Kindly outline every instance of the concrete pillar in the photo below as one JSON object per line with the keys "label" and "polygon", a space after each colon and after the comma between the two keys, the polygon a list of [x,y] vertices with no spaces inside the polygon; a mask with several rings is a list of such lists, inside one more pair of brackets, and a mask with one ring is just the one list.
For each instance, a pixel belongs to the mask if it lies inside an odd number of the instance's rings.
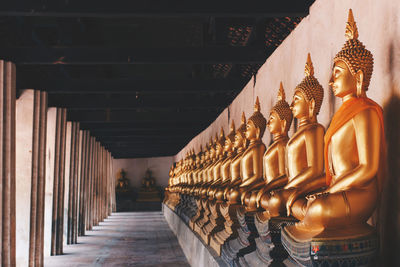
{"label": "concrete pillar", "polygon": [[79,144],[80,140],[79,123],[73,121],[71,129],[71,135],[66,137],[70,140],[71,145],[71,149],[67,152],[67,156],[69,153],[70,161],[68,175],[66,174],[66,181],[69,180],[68,205],[68,215],[66,226],[67,224],[67,236],[66,240],[68,244],[74,244],[75,237],[74,239],[75,234],[77,210],[77,202],[78,186],[79,178],[78,180],[79,166]]}
{"label": "concrete pillar", "polygon": [[15,266],[16,261],[15,250],[15,162],[15,107],[16,99],[15,76],[15,65],[10,62],[0,61],[0,216],[1,214],[0,223],[0,265],[5,266]]}
{"label": "concrete pillar", "polygon": [[86,222],[87,214],[86,216],[87,195],[88,173],[89,138],[89,131],[83,131],[82,135],[81,162],[80,175],[79,198],[79,211],[78,234],[80,236],[84,236],[86,228]]}
{"label": "concrete pillar", "polygon": [[39,266],[43,255],[42,248],[43,218],[44,176],[45,156],[44,158],[46,126],[47,98],[47,93],[34,90],[24,90],[17,101],[16,108],[16,213],[15,217],[16,229],[16,249],[18,252],[16,256],[16,262],[17,266]]}
{"label": "concrete pillar", "polygon": [[80,127],[79,122],[76,130],[77,132],[77,138],[79,139],[76,143],[76,164],[75,173],[76,177],[75,184],[73,210],[73,218],[72,244],[77,244],[78,229],[79,217],[79,207],[80,203],[79,202],[81,178],[82,162],[83,159],[82,154],[84,132],[80,129],[79,131]]}
{"label": "concrete pillar", "polygon": [[45,191],[44,228],[44,256],[50,256],[51,249],[52,227],[53,200],[54,173],[55,167],[55,154],[56,140],[57,112],[57,108],[49,108],[47,114],[47,131],[46,164],[46,170]]}
{"label": "concrete pillar", "polygon": [[64,206],[63,213],[63,230],[62,228],[63,236],[63,246],[67,244],[68,238],[68,225],[70,209],[69,205],[72,200],[72,196],[70,195],[73,184],[70,179],[71,175],[71,171],[73,174],[73,169],[71,169],[74,164],[74,159],[72,153],[74,153],[73,143],[72,138],[74,135],[73,122],[66,122],[65,151],[65,157],[64,180],[64,201],[63,208]]}
{"label": "concrete pillar", "polygon": [[62,108],[58,108],[57,110],[56,133],[54,167],[53,200],[52,227],[51,246],[51,255],[58,255],[62,254],[63,232],[64,199],[65,162],[66,128],[66,109]]}
{"label": "concrete pillar", "polygon": [[[40,106],[40,92],[32,90],[24,90],[21,94],[16,103],[16,195],[16,215],[15,219],[16,225],[16,249],[18,253],[16,256],[16,264],[19,266],[29,266],[30,231],[35,238],[36,234],[37,196],[37,171],[39,149],[38,148],[39,141],[38,130],[38,124],[40,116],[39,112]],[[31,244],[33,248],[35,244]]]}

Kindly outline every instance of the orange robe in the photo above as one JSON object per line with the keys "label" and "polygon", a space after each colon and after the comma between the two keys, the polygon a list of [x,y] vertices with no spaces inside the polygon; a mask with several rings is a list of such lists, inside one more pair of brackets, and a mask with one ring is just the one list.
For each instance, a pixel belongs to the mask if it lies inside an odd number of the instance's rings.
{"label": "orange robe", "polygon": [[353,98],[343,103],[342,105],[333,117],[330,125],[325,135],[324,139],[325,143],[324,152],[325,160],[326,178],[326,182],[327,186],[330,186],[332,179],[332,175],[329,170],[328,153],[328,149],[331,139],[334,134],[338,130],[347,122],[360,112],[366,109],[372,109],[376,111],[380,120],[381,132],[380,160],[380,162],[377,176],[378,182],[379,192],[381,192],[383,185],[383,180],[385,175],[386,153],[386,144],[384,131],[384,127],[383,112],[381,107],[377,103],[370,99],[366,97],[360,97],[358,98]]}

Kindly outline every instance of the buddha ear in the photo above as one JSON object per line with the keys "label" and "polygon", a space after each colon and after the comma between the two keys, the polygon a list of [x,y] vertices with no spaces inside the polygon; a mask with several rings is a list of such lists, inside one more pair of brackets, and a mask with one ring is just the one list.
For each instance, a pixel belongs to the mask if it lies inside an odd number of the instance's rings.
{"label": "buddha ear", "polygon": [[357,97],[358,97],[362,96],[365,92],[363,90],[364,74],[362,70],[358,70],[355,76],[356,80],[356,84],[357,92],[356,91]]}
{"label": "buddha ear", "polygon": [[314,116],[315,104],[315,100],[313,99],[312,98],[309,102],[309,116],[310,118]]}
{"label": "buddha ear", "polygon": [[260,128],[256,127],[256,136],[258,140],[260,137],[260,131],[261,133]]}
{"label": "buddha ear", "polygon": [[285,119],[280,120],[281,122],[281,129],[282,133],[285,133],[286,129],[286,127],[287,123]]}

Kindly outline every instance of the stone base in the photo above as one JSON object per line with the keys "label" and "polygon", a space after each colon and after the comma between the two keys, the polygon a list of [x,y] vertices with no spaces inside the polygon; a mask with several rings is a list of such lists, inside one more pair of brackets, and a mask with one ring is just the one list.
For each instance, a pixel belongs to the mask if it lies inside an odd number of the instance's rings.
{"label": "stone base", "polygon": [[248,266],[286,266],[282,263],[288,256],[288,254],[282,245],[281,240],[281,230],[283,225],[289,225],[294,224],[296,220],[289,218],[282,217],[274,218],[264,221],[260,220],[258,216],[254,214],[254,222],[258,232],[259,236],[255,239],[256,245],[256,250],[244,256],[244,260]]}
{"label": "stone base", "polygon": [[221,248],[221,257],[224,261],[224,262],[230,266],[247,266],[243,257],[248,254],[256,250],[255,240],[254,240],[257,236],[257,231],[254,225],[254,221],[252,216],[245,216],[243,210],[237,209],[237,218],[240,226],[238,230],[238,237],[227,241]]}
{"label": "stone base", "polygon": [[200,237],[193,233],[191,229],[181,219],[178,215],[167,206],[164,204],[162,204],[164,216],[169,226],[176,236],[181,247],[189,263],[193,267],[201,267],[208,266],[212,267],[223,266],[227,266],[217,255],[202,242]]}
{"label": "stone base", "polygon": [[342,239],[338,240],[332,239],[327,240],[315,239],[308,242],[296,242],[284,228],[282,231],[282,243],[289,254],[288,264],[296,262],[300,266],[309,266],[318,267],[322,266],[331,267],[358,266],[367,267],[376,265],[376,257],[378,249],[378,241],[375,233],[356,238]]}

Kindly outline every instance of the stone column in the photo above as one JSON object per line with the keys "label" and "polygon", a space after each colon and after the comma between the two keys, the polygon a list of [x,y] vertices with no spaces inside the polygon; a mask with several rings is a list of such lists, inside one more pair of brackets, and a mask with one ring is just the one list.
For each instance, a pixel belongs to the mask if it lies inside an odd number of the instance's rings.
{"label": "stone column", "polygon": [[[24,90],[20,96],[16,103],[16,196],[16,215],[15,219],[16,225],[16,249],[18,253],[16,256],[16,264],[20,266],[28,266],[30,263],[29,256],[30,246],[34,249],[36,237],[37,194],[37,184],[39,145],[40,100],[41,91],[29,90]],[[32,238],[29,237],[32,233]]]}
{"label": "stone column", "polygon": [[54,171],[53,176],[54,180],[53,185],[53,207],[52,220],[51,251],[51,255],[58,255],[62,254],[63,232],[64,199],[64,194],[65,162],[66,128],[66,109],[62,108],[58,108],[57,111],[56,132],[54,160]]}
{"label": "stone column", "polygon": [[44,153],[46,144],[47,93],[34,90],[24,90],[17,101],[16,108],[16,175],[16,244],[17,252],[16,264],[19,266],[40,266],[42,261],[43,255],[42,245],[43,237],[43,207],[45,171],[44,173],[45,159]]}
{"label": "stone column", "polygon": [[47,130],[46,137],[47,135],[46,150],[46,170],[45,191],[44,228],[44,256],[50,256],[51,246],[52,219],[53,201],[54,168],[55,150],[56,125],[57,113],[57,108],[49,108],[47,114]]}
{"label": "stone column", "polygon": [[71,163],[69,166],[69,176],[66,175],[66,180],[69,180],[70,188],[68,195],[68,216],[67,227],[68,231],[67,236],[67,244],[75,244],[76,237],[75,231],[77,220],[76,221],[77,213],[77,200],[79,180],[78,178],[79,170],[79,148],[80,140],[79,123],[75,122],[72,122],[71,134],[70,139],[71,144],[70,155]]}
{"label": "stone column", "polygon": [[63,230],[62,228],[63,236],[63,246],[68,244],[68,226],[70,209],[69,205],[72,198],[70,195],[71,189],[72,184],[70,180],[71,174],[71,168],[74,159],[71,154],[73,150],[72,136],[74,135],[73,130],[73,122],[66,122],[65,150],[65,156],[64,179],[64,193],[63,198],[64,196],[63,209]]}
{"label": "stone column", "polygon": [[82,146],[80,175],[79,198],[79,210],[78,233],[79,236],[84,236],[86,228],[86,221],[87,215],[86,217],[87,194],[88,175],[88,171],[89,137],[89,131],[83,131],[82,136]]}

